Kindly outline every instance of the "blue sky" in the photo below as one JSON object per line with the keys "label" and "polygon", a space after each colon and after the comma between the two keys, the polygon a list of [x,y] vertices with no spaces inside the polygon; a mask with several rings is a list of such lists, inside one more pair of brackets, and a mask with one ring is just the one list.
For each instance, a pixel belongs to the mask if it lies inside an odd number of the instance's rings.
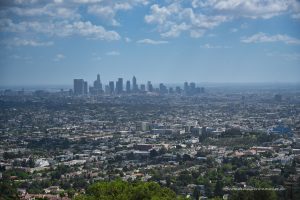
{"label": "blue sky", "polygon": [[135,75],[140,83],[149,80],[155,83],[180,83],[184,81],[205,82],[300,82],[300,0],[164,0],[160,1],[148,0],[19,0],[1,0],[0,7],[0,85],[4,86],[15,85],[67,85],[72,84],[72,78],[84,78],[91,83],[96,77],[97,72],[101,74],[101,78],[104,83],[122,77],[126,80]]}

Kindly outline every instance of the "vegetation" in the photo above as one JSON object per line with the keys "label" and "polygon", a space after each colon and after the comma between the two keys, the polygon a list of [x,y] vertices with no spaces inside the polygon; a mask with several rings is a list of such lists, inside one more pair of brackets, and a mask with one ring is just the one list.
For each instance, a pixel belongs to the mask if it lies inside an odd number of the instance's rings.
{"label": "vegetation", "polygon": [[154,182],[138,182],[132,183],[126,182],[119,180],[109,182],[99,182],[92,185],[88,188],[85,195],[76,196],[75,200],[133,200],[166,200],[183,199],[183,198],[176,196],[175,192],[170,189],[162,187],[158,184]]}
{"label": "vegetation", "polygon": [[0,180],[0,200],[14,200],[19,199],[18,196],[17,190],[15,185],[10,181],[6,181],[2,180],[1,182]]}

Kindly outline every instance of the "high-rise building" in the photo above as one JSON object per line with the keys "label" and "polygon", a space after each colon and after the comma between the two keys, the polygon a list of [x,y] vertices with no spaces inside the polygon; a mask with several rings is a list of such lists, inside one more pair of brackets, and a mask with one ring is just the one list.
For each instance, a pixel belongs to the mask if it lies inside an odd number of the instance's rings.
{"label": "high-rise building", "polygon": [[189,86],[188,82],[184,82],[184,92],[187,94],[189,91]]}
{"label": "high-rise building", "polygon": [[162,83],[160,83],[159,86],[159,92],[162,94],[164,94],[168,92],[167,87]]}
{"label": "high-rise building", "polygon": [[105,93],[107,94],[111,94],[109,85],[105,85]]}
{"label": "high-rise building", "polygon": [[94,82],[94,88],[98,90],[102,90],[102,84],[100,79],[100,75],[98,74],[97,73],[97,78]]}
{"label": "high-rise building", "polygon": [[110,81],[109,84],[109,93],[112,94],[114,93],[114,81]]}
{"label": "high-rise building", "polygon": [[126,92],[129,93],[131,92],[131,87],[129,79],[126,83]]}
{"label": "high-rise building", "polygon": [[74,93],[76,95],[83,95],[84,93],[85,84],[83,79],[74,79],[73,83]]}
{"label": "high-rise building", "polygon": [[189,87],[190,92],[189,90],[190,94],[195,94],[196,92],[196,84],[193,82],[191,82],[189,86]]}
{"label": "high-rise building", "polygon": [[138,87],[136,78],[137,77],[133,76],[132,81],[132,88],[133,92],[137,92],[138,91]]}
{"label": "high-rise building", "polygon": [[175,90],[177,94],[180,94],[181,92],[181,88],[178,86],[177,85]]}
{"label": "high-rise building", "polygon": [[123,92],[123,78],[118,78],[118,80],[116,84],[116,93],[119,94]]}
{"label": "high-rise building", "polygon": [[146,87],[145,84],[141,84],[140,88],[142,92],[145,92],[146,91]]}
{"label": "high-rise building", "polygon": [[150,80],[149,82],[148,80],[147,84],[147,88],[148,92],[153,92],[153,86]]}
{"label": "high-rise building", "polygon": [[98,73],[97,75],[97,79],[94,81],[93,86],[94,87],[90,87],[89,90],[90,94],[94,95],[98,95],[102,93],[103,93],[102,84],[100,79],[100,75]]}
{"label": "high-rise building", "polygon": [[83,92],[86,96],[88,93],[88,85],[87,81],[84,81],[84,88]]}

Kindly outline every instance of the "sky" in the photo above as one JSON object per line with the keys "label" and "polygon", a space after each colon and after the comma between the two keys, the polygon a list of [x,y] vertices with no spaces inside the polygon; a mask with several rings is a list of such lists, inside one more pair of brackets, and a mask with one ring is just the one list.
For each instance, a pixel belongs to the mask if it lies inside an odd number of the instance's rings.
{"label": "sky", "polygon": [[91,84],[99,72],[103,83],[107,84],[109,80],[116,80],[121,77],[128,81],[135,74],[139,83],[144,83],[149,80],[155,83],[180,83],[185,81],[223,83],[282,82],[300,82],[300,0],[163,0],[159,1],[151,0],[0,0],[0,86],[53,85],[71,85],[74,78],[83,78]]}

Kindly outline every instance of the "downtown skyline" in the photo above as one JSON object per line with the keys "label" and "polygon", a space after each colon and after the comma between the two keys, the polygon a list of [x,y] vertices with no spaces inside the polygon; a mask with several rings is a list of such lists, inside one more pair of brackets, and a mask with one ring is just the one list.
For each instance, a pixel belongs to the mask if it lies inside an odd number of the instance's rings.
{"label": "downtown skyline", "polygon": [[261,1],[251,0],[246,1],[236,0],[207,1],[195,0],[183,1],[179,0],[175,1],[130,0],[122,1],[92,0],[71,0],[67,1],[59,0],[48,1],[20,0],[11,1],[3,0],[0,6],[0,46],[2,50],[0,54],[0,86],[41,85],[70,85],[70,81],[75,77],[82,77],[89,82],[93,82],[95,74],[100,73],[103,77],[103,82],[108,82],[123,76],[125,81],[134,75],[144,82],[150,80],[154,83],[181,83],[188,81],[199,83],[204,82],[222,83],[285,82],[299,82],[300,72],[300,2],[296,0],[265,0]]}

